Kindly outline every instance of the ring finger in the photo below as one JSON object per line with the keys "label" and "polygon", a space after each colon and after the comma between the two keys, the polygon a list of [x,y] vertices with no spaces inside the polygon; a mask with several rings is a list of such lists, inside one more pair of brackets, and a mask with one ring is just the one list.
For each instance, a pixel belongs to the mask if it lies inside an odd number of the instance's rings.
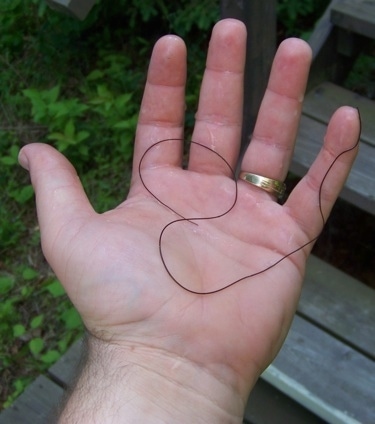
{"label": "ring finger", "polygon": [[308,44],[298,39],[289,39],[281,43],[274,60],[268,84],[259,112],[253,135],[249,146],[244,156],[241,167],[242,171],[253,173],[270,178],[283,181],[286,177],[293,152],[298,127],[311,59],[311,51]]}

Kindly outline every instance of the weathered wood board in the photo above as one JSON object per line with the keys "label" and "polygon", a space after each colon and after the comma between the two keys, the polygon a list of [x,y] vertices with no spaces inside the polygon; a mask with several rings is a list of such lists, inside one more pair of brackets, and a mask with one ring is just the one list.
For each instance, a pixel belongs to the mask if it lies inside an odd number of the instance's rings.
{"label": "weathered wood board", "polygon": [[256,384],[250,395],[246,408],[244,419],[244,423],[259,424],[288,423],[286,424],[324,424],[325,422],[292,399],[281,392],[261,378]]}
{"label": "weathered wood board", "polygon": [[44,376],[39,376],[25,391],[16,401],[12,406],[5,410],[0,415],[0,424],[53,424],[56,420],[56,415],[57,407],[63,395],[63,389]]}
{"label": "weathered wood board", "polygon": [[331,13],[331,19],[334,24],[349,31],[357,33],[370,38],[375,39],[375,0],[342,0],[333,6]]}
{"label": "weathered wood board", "polygon": [[83,340],[79,340],[63,355],[61,359],[50,368],[48,374],[57,382],[64,387],[69,387],[76,378],[78,373],[79,367],[83,346]]}
{"label": "weathered wood board", "polygon": [[370,424],[375,422],[375,405],[374,401],[375,387],[375,362],[300,317],[296,316],[293,323],[292,328],[281,351],[268,371],[262,377],[285,393],[297,399],[306,407],[316,414],[330,423],[366,423]]}
{"label": "weathered wood board", "polygon": [[316,87],[309,92],[306,97],[303,106],[303,114],[327,125],[330,118],[337,109],[342,106],[350,106],[359,109],[362,122],[361,141],[375,147],[375,102],[370,100],[351,91],[329,82],[325,82]]}
{"label": "weathered wood board", "polygon": [[298,312],[338,339],[355,348],[374,360],[375,356],[375,291],[336,268],[311,255],[308,261],[304,285],[298,308]]}

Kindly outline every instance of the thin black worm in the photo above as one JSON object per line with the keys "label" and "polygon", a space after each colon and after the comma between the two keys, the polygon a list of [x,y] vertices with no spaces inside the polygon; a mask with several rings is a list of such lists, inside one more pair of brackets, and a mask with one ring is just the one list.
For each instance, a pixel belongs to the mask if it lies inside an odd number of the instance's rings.
{"label": "thin black worm", "polygon": [[[148,152],[156,146],[169,141],[177,141],[182,142],[182,139],[172,138],[157,141],[145,151],[140,160],[138,170],[140,179],[144,187],[148,192],[152,196],[161,204],[181,218],[172,221],[165,225],[161,231],[159,237],[159,252],[162,263],[166,271],[172,280],[181,288],[188,292],[199,295],[208,295],[220,292],[246,279],[252,278],[273,268],[292,255],[303,249],[307,246],[313,243],[318,239],[319,235],[287,254],[269,266],[252,274],[247,275],[225,285],[221,288],[206,292],[201,292],[190,289],[186,287],[175,278],[167,266],[162,249],[162,241],[165,231],[171,226],[180,222],[189,222],[195,225],[199,225],[195,221],[216,219],[224,216],[230,212],[236,205],[238,196],[238,183],[235,178],[235,172],[226,159],[217,152],[202,144],[197,142],[191,141],[191,143],[199,146],[217,155],[225,164],[228,168],[235,184],[235,190],[233,202],[227,210],[222,213],[215,216],[205,217],[195,217],[186,218],[158,198],[147,186],[143,179],[141,167],[144,159]],[[343,155],[355,149],[358,145],[360,141],[361,127],[361,120],[358,108],[360,129],[358,139],[354,146],[343,151],[336,156],[325,173],[320,184],[318,194],[318,204],[323,226],[326,222],[322,208],[322,192],[324,183],[328,175],[339,158]]]}

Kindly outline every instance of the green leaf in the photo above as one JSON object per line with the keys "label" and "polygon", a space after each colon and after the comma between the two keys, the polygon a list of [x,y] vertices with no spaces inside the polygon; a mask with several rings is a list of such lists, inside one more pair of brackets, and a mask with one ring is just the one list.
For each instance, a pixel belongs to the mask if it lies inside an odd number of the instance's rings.
{"label": "green leaf", "polygon": [[24,334],[25,334],[26,330],[24,326],[20,324],[17,324],[13,326],[13,335],[16,339]]}
{"label": "green leaf", "polygon": [[30,327],[33,329],[39,328],[42,324],[44,319],[44,314],[42,314],[35,317],[31,320]]}
{"label": "green leaf", "polygon": [[83,141],[89,137],[90,135],[91,134],[87,131],[79,131],[76,135],[76,142],[79,143]]}
{"label": "green leaf", "polygon": [[99,79],[104,77],[105,73],[100,70],[96,69],[89,73],[90,74],[86,77],[87,81],[91,81]]}
{"label": "green leaf", "polygon": [[113,99],[113,95],[112,94],[106,85],[100,84],[97,87],[97,92],[99,96],[107,100],[111,100]]}
{"label": "green leaf", "polygon": [[26,299],[26,298],[30,297],[30,295],[34,292],[34,288],[30,286],[25,286],[21,288],[21,296]]}
{"label": "green leaf", "polygon": [[132,94],[131,93],[127,93],[117,97],[115,100],[115,107],[123,109],[124,107],[124,106],[130,102],[132,98]]}
{"label": "green leaf", "polygon": [[61,314],[61,318],[63,321],[65,325],[66,329],[70,329],[71,330],[80,328],[82,325],[82,321],[80,316],[76,309],[73,306],[65,311]]}
{"label": "green leaf", "polygon": [[38,272],[35,270],[29,267],[28,267],[24,269],[22,273],[22,276],[24,280],[30,280],[34,279],[38,276]]}
{"label": "green leaf", "polygon": [[47,137],[47,139],[51,140],[62,141],[60,140],[65,140],[65,134],[64,134],[60,132],[56,132],[49,134]]}
{"label": "green leaf", "polygon": [[66,138],[70,139],[74,139],[75,131],[75,127],[74,123],[72,119],[70,119],[67,123],[64,130],[64,135],[65,133]]}
{"label": "green leaf", "polygon": [[0,302],[0,328],[2,324],[8,325],[6,323],[18,316],[18,312],[14,306],[15,299],[13,297],[4,301]]}
{"label": "green leaf", "polygon": [[0,277],[0,294],[5,294],[11,290],[14,286],[15,285],[15,281],[14,277],[10,276],[4,276]]}
{"label": "green leaf", "polygon": [[31,101],[32,107],[32,111],[33,119],[38,123],[45,123],[44,120],[46,118],[47,112],[47,107],[45,102],[43,98],[42,97],[41,92],[35,89],[25,89],[27,90],[23,90],[23,94]]}
{"label": "green leaf", "polygon": [[24,91],[23,89],[23,94],[32,101],[39,100],[41,99],[41,95],[39,90],[33,89],[25,89]]}
{"label": "green leaf", "polygon": [[7,398],[5,402],[2,404],[3,408],[6,408],[10,406],[13,402],[24,390],[31,382],[33,380],[29,377],[20,377],[22,378],[17,378],[12,384],[14,390],[13,391]]}
{"label": "green leaf", "polygon": [[30,350],[33,355],[34,356],[38,356],[43,349],[44,347],[44,343],[43,339],[39,338],[35,338],[31,340],[28,345]]}
{"label": "green leaf", "polygon": [[46,289],[54,298],[62,296],[65,294],[65,291],[63,287],[59,281],[58,280],[54,280],[54,281],[47,285],[46,288]]}
{"label": "green leaf", "polygon": [[18,203],[23,204],[24,204],[31,199],[34,195],[34,190],[31,184],[29,184],[19,189],[15,190],[11,193],[11,195]]}
{"label": "green leaf", "polygon": [[61,356],[61,355],[58,351],[54,350],[51,350],[40,356],[41,361],[47,364],[52,364],[56,362]]}
{"label": "green leaf", "polygon": [[71,118],[81,116],[88,108],[88,106],[79,102],[79,99],[75,98],[70,99],[66,99],[49,105],[49,111],[54,118],[59,118],[66,117]]}
{"label": "green leaf", "polygon": [[19,162],[16,159],[10,156],[4,156],[0,158],[0,163],[2,163],[3,165],[10,166],[15,165]]}
{"label": "green leaf", "polygon": [[57,100],[59,96],[60,92],[60,86],[58,85],[57,85],[49,90],[44,90],[42,93],[43,97],[49,102],[47,103],[55,103]]}
{"label": "green leaf", "polygon": [[60,351],[60,352],[65,353],[68,347],[68,337],[66,337],[62,340],[59,340],[57,343],[58,347]]}
{"label": "green leaf", "polygon": [[120,121],[115,124],[114,124],[113,128],[118,129],[134,129],[135,127],[135,122],[133,118],[130,119],[121,121]]}

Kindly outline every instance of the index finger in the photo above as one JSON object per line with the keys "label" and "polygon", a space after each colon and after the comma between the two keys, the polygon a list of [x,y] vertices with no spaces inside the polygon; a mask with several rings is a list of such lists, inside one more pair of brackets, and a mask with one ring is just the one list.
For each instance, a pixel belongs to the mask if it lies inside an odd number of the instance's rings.
{"label": "index finger", "polygon": [[[138,177],[137,171],[140,160],[147,149],[164,139],[181,139],[183,135],[183,130],[185,106],[184,98],[185,94],[186,72],[186,48],[184,43],[179,37],[169,35],[162,38],[155,44],[150,62],[137,128],[133,161],[133,180]],[[181,165],[182,155],[181,143],[173,141],[160,147],[151,148],[142,162],[142,166],[149,167],[168,165],[177,166]]]}

